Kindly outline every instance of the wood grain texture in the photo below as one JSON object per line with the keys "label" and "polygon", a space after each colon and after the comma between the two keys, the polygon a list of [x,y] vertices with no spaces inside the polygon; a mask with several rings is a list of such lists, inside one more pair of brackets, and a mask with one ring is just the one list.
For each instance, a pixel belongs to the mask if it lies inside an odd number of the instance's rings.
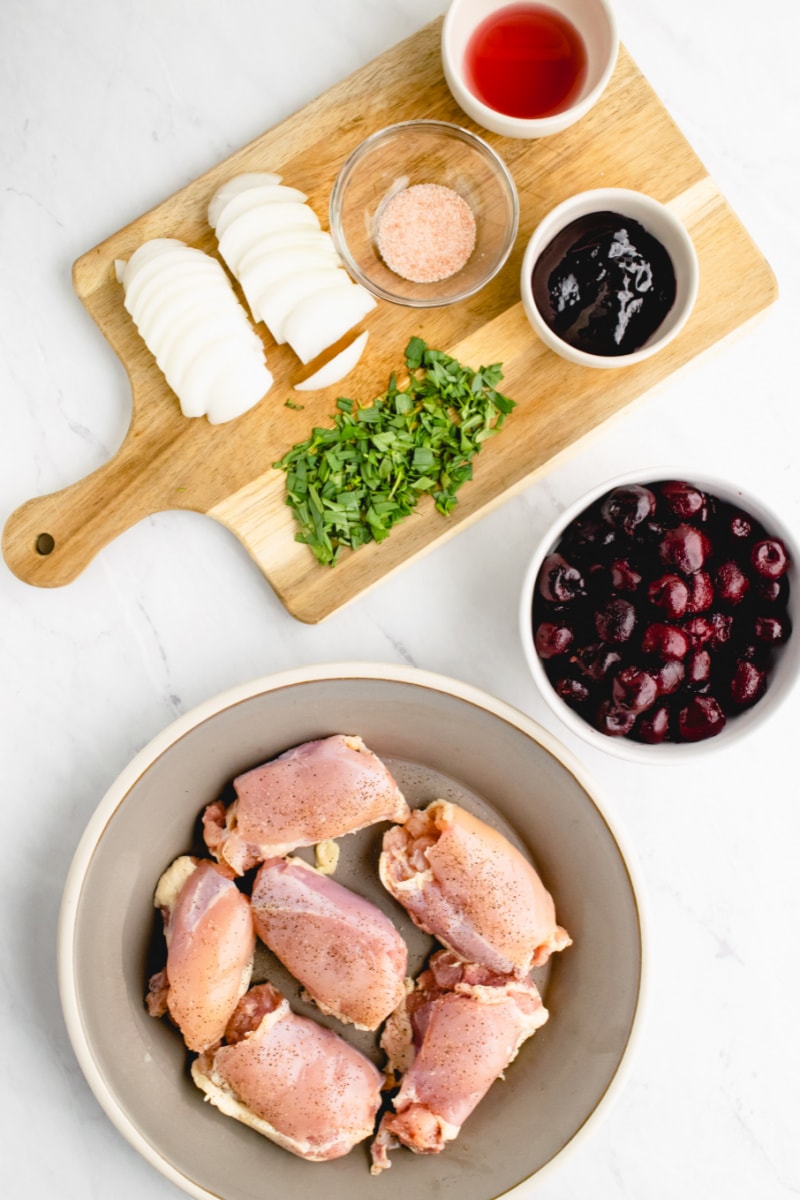
{"label": "wood grain texture", "polygon": [[[749,323],[777,298],[773,272],[624,48],[608,90],[590,114],[566,132],[537,142],[506,139],[480,130],[458,109],[444,82],[439,59],[440,18],[372,62],[81,257],[72,269],[75,290],[127,369],[132,389],[132,420],[118,454],[92,474],[57,493],[32,499],[11,515],[3,532],[3,552],[10,567],[21,579],[41,587],[71,582],[109,541],[149,514],[171,508],[208,513],[239,537],[290,613],[306,622],[319,620],[525,486],[578,442],[700,354]],[[275,385],[259,406],[227,426],[186,419],[123,307],[113,260],[128,257],[144,239],[173,235],[214,254],[217,246],[205,217],[208,200],[219,183],[244,170],[273,170],[304,191],[325,226],[329,195],[341,163],[366,135],[396,120],[433,116],[477,131],[502,155],[515,179],[520,197],[520,229],[513,253],[500,274],[477,295],[449,308],[414,310],[382,303],[365,321],[371,336],[362,362],[343,383],[319,393],[293,393],[302,411],[284,407],[303,368],[286,346],[276,347],[260,325]],[[414,333],[473,367],[503,362],[503,390],[519,404],[501,435],[485,444],[453,516],[442,518],[427,500],[383,542],[347,555],[333,568],[319,566],[308,549],[294,540],[294,518],[284,502],[285,476],[270,465],[317,424],[329,424],[339,393],[365,402],[384,390],[391,372],[402,370],[404,345]],[[520,265],[527,238],[546,212],[569,195],[588,188],[616,186],[638,189],[671,206],[686,224],[700,260],[700,289],[694,312],[680,335],[665,351],[636,366],[603,372],[572,365],[549,351],[534,337],[517,296]],[[37,553],[37,538],[45,532],[54,540],[51,554]]]}

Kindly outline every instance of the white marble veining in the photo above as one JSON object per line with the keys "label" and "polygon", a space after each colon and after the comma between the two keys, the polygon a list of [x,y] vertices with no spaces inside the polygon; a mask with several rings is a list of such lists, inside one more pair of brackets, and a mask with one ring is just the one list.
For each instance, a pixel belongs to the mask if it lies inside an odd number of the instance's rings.
{"label": "white marble veining", "polygon": [[[586,764],[639,862],[649,917],[649,1005],[637,1052],[618,1102],[557,1169],[517,1193],[538,1200],[788,1199],[800,1195],[800,1024],[797,1019],[800,813],[796,779],[796,697],[761,733],[725,754],[655,773],[578,746],[552,719],[526,675],[517,642],[515,604],[529,549],[545,522],[588,485],[639,463],[680,462],[741,478],[800,531],[796,377],[800,273],[800,72],[797,68],[800,21],[795,0],[670,0],[616,0],[622,38],[777,273],[782,297],[759,324],[628,410],[536,485],[315,628],[289,618],[236,539],[207,518],[171,512],[145,520],[103,551],[72,586],[51,591],[27,587],[0,563],[0,753],[5,854],[0,879],[0,1023],[4,1032],[0,1116],[3,1196],[11,1200],[177,1199],[180,1193],[134,1153],[99,1109],[74,1059],[61,1018],[54,967],[58,905],[71,854],[94,806],[133,754],[177,715],[230,685],[289,666],[349,658],[411,663],[469,681],[522,708],[562,737]],[[0,10],[0,525],[24,499],[69,484],[109,458],[123,439],[131,410],[126,375],[70,288],[70,267],[80,254],[444,9],[444,0],[142,0],[135,5],[89,0],[2,0]]]}

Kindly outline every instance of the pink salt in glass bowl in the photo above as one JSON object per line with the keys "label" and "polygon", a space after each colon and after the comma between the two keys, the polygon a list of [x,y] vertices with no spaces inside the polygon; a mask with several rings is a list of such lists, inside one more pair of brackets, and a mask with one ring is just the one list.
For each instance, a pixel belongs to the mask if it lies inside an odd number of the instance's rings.
{"label": "pink salt in glass bowl", "polygon": [[[410,307],[436,307],[455,303],[479,291],[500,271],[510,255],[518,230],[519,208],[515,183],[501,158],[479,137],[458,126],[435,120],[419,120],[395,124],[371,135],[358,145],[341,168],[330,198],[330,229],[336,248],[349,272],[378,298]],[[452,256],[445,245],[441,258],[445,277],[428,281],[406,278],[400,273],[414,248],[425,249],[426,233],[446,204],[454,212]],[[418,205],[406,237],[394,226],[391,248],[387,235],[392,204],[397,210],[402,192],[425,185],[424,204]],[[463,258],[464,204],[472,214],[475,226],[474,246],[460,269],[452,270]],[[392,270],[381,254],[379,242],[383,232],[386,256],[399,270]],[[427,236],[441,246],[442,236]],[[396,259],[389,250],[398,250]]]}

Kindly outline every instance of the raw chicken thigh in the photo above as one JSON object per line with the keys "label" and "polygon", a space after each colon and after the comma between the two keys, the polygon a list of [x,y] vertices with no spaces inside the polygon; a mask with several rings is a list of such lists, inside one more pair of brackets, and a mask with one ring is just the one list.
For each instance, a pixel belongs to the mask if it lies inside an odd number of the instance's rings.
{"label": "raw chicken thigh", "polygon": [[388,1020],[381,1043],[389,1057],[389,1070],[405,1071],[392,1111],[384,1114],[372,1147],[373,1175],[391,1166],[388,1151],[401,1145],[421,1154],[439,1154],[448,1142],[456,1138],[463,1124],[497,1078],[515,1058],[522,1043],[547,1021],[548,1015],[534,982],[497,974],[484,967],[460,961],[451,951],[436,952],[402,1007]]}
{"label": "raw chicken thigh", "polygon": [[386,832],[379,864],[380,878],[386,888],[406,909],[414,922],[465,960],[483,964],[497,972],[526,976],[532,967],[543,964],[551,953],[571,944],[570,936],[556,923],[554,902],[530,862],[501,834],[459,806],[443,800],[436,800],[424,810],[415,810],[404,824]]}
{"label": "raw chicken thigh", "polygon": [[255,944],[255,936],[249,901],[214,863],[182,855],[163,873],[156,889],[153,904],[162,911],[167,949],[166,968],[150,979],[146,1002],[151,1016],[160,1017],[168,1013],[181,1032],[188,1049],[199,1052],[217,1045],[223,1037],[226,1025],[250,982]]}
{"label": "raw chicken thigh", "polygon": [[382,1075],[367,1058],[332,1031],[307,1018],[292,1013],[286,1000],[271,984],[261,984],[244,996],[228,1027],[226,1044],[197,1058],[190,1069],[195,1083],[221,1112],[244,1123],[291,1152],[309,1161],[324,1161],[340,1157],[372,1134],[379,1105]]}
{"label": "raw chicken thigh", "polygon": [[220,800],[208,806],[203,817],[204,837],[211,854],[240,875],[266,859],[283,855],[297,848],[343,835],[383,820],[404,821],[410,809],[392,776],[376,755],[357,736],[337,735],[305,743],[234,779],[236,798],[227,810]]}
{"label": "raw chicken thigh", "polygon": [[259,869],[252,890],[251,903],[256,932],[306,990],[322,1011],[364,1029],[375,1030],[404,997],[407,956],[406,944],[389,919],[376,906],[297,858],[277,858],[266,861]]}

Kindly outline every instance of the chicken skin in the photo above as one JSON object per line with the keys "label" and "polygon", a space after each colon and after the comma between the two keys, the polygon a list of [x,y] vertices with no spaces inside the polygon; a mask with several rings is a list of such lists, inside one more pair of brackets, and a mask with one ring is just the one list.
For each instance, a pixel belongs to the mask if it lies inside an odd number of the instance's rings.
{"label": "chicken skin", "polygon": [[196,1058],[190,1072],[195,1083],[221,1112],[244,1123],[296,1155],[310,1161],[321,1162],[341,1157],[374,1132],[383,1076],[367,1058],[331,1030],[293,1013],[284,997],[269,983],[253,987],[240,1003],[228,1027],[225,1044]]}
{"label": "chicken skin", "polygon": [[218,800],[207,807],[203,816],[204,837],[211,855],[240,875],[266,859],[290,853],[294,849],[350,833],[382,820],[405,821],[410,809],[392,776],[377,756],[357,736],[335,735],[297,746],[274,759],[237,777],[234,781],[235,799],[227,808]]}
{"label": "chicken skin", "polygon": [[386,832],[378,868],[382,883],[421,929],[432,935],[466,961],[480,963],[497,972],[525,977],[533,967],[543,964],[553,951],[561,950],[572,942],[568,934],[556,922],[554,902],[529,860],[501,834],[456,804],[437,799],[424,810],[415,810],[405,823]]}
{"label": "chicken skin", "polygon": [[366,1030],[375,1030],[403,998],[408,955],[405,942],[389,920],[376,906],[297,858],[274,858],[263,863],[256,876],[250,900],[256,932],[306,990],[321,1011]]}
{"label": "chicken skin", "polygon": [[158,1017],[168,1014],[180,1030],[188,1049],[199,1052],[218,1044],[223,1037],[226,1025],[250,982],[255,945],[255,934],[248,898],[210,861],[182,855],[163,873],[156,888],[154,903],[162,912],[167,950],[166,967],[150,979],[146,1002],[151,1015]]}
{"label": "chicken skin", "polygon": [[389,1151],[402,1145],[420,1154],[438,1154],[459,1134],[461,1127],[494,1082],[515,1058],[521,1045],[549,1018],[534,982],[498,974],[476,964],[465,963],[449,951],[437,951],[402,1006],[389,1018],[381,1042],[389,1057],[388,1072],[405,1072],[392,1111],[384,1114],[372,1147],[372,1174],[377,1174],[391,1166]]}

